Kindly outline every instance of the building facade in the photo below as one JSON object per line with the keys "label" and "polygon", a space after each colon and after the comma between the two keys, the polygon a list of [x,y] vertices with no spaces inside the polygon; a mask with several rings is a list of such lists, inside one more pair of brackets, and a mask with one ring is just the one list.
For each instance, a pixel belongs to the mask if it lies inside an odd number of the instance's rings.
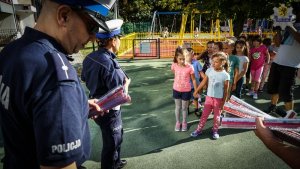
{"label": "building facade", "polygon": [[31,27],[35,26],[35,17],[36,9],[33,5],[33,2],[30,0],[0,0],[0,47],[4,46],[8,43],[22,35],[26,26]]}

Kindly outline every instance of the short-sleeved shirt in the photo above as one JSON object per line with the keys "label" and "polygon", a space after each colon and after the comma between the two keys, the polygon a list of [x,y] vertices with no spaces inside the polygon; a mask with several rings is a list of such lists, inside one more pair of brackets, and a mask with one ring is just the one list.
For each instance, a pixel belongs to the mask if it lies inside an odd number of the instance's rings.
{"label": "short-sleeved shirt", "polygon": [[[239,72],[240,74],[243,70],[244,72],[244,63],[249,63],[249,58],[246,56],[237,56],[239,60]],[[245,72],[247,71],[246,69]]]}
{"label": "short-sleeved shirt", "polygon": [[262,67],[263,67],[263,66],[265,62],[268,51],[267,47],[264,45],[260,45],[260,46],[256,48],[252,48],[250,51],[251,65],[251,70],[257,70]]}
{"label": "short-sleeved shirt", "polygon": [[88,159],[90,154],[90,136],[88,122],[88,104],[87,97],[80,83],[76,71],[69,62],[65,51],[57,41],[51,37],[39,31],[27,27],[23,36],[5,47],[0,54],[0,73],[1,99],[0,109],[5,151],[4,168],[17,169],[23,168],[38,169],[40,165],[49,166],[64,166],[75,161],[78,166]]}
{"label": "short-sleeved shirt", "polygon": [[[296,40],[292,34],[287,31],[285,31],[281,44],[278,50],[278,52],[274,60],[274,62],[280,65],[296,68],[300,68],[300,43]],[[300,32],[300,23],[295,23],[294,26],[296,29],[299,34]]]}
{"label": "short-sleeved shirt", "polygon": [[[202,71],[202,67],[200,63],[198,62],[200,61],[198,61],[194,59],[192,60],[192,64],[194,71],[195,79],[198,86],[200,83],[200,76],[199,72]],[[191,83],[192,87],[191,85],[192,89],[193,87],[192,81]]]}
{"label": "short-sleeved shirt", "polygon": [[194,72],[193,67],[189,64],[183,65],[185,66],[180,66],[176,63],[172,63],[171,68],[172,71],[174,71],[175,76],[174,78],[173,89],[180,92],[187,92],[191,91],[191,85],[190,83],[191,75],[195,73]]}
{"label": "short-sleeved shirt", "polygon": [[230,80],[230,76],[225,70],[218,72],[213,69],[214,68],[209,68],[208,70],[207,68],[206,74],[208,77],[208,83],[207,96],[213,97],[216,98],[223,98],[224,92],[224,85],[225,81]]}
{"label": "short-sleeved shirt", "polygon": [[239,67],[239,58],[238,60],[237,56],[234,55],[230,55],[229,58],[229,71],[230,79],[230,83],[233,83],[234,79],[235,68],[236,69],[240,68]]}

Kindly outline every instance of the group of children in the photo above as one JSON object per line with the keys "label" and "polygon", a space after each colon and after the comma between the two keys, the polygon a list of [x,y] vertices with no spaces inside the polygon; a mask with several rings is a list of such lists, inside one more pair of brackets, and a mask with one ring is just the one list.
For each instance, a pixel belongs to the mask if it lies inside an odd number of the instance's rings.
{"label": "group of children", "polygon": [[[247,95],[251,96],[255,99],[258,99],[258,91],[263,88],[264,82],[268,74],[270,67],[270,63],[274,58],[281,38],[274,36],[274,44],[271,45],[269,38],[263,44],[260,36],[252,36],[252,43],[249,45],[245,40],[241,39],[234,41],[229,39],[224,42],[215,42],[211,41],[207,43],[207,50],[204,52],[196,59],[193,51],[191,48],[187,48],[178,47],[175,52],[175,56],[171,68],[174,73],[173,96],[175,103],[175,116],[176,118],[175,131],[187,131],[187,121],[186,121],[190,100],[192,99],[196,108],[195,113],[198,111],[199,105],[197,99],[199,97],[199,93],[203,93],[203,90],[206,90],[206,94],[204,106],[197,129],[191,133],[192,138],[200,135],[211,112],[213,112],[214,117],[213,120],[212,139],[219,139],[218,129],[220,117],[225,103],[232,93],[233,94],[241,99],[243,86],[247,70],[250,71],[251,77],[251,88]],[[182,124],[180,121],[180,112],[182,112]],[[198,60],[202,60],[203,66],[199,63]]]}

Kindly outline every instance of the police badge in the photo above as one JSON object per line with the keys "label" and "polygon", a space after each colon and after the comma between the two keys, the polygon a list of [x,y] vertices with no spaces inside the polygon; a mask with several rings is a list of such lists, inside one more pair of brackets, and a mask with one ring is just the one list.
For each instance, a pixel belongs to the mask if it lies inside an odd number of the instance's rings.
{"label": "police badge", "polygon": [[292,27],[295,20],[296,16],[292,13],[293,9],[292,7],[286,7],[285,4],[281,4],[279,8],[275,7],[273,8],[274,12],[274,14],[270,16],[271,18],[274,22],[273,26],[280,26],[282,30],[285,30],[286,26],[290,26]]}

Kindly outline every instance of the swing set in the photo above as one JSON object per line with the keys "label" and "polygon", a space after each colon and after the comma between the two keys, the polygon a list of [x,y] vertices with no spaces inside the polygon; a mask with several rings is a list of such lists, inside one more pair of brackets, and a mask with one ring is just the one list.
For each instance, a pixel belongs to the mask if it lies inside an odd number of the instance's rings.
{"label": "swing set", "polygon": [[[188,18],[190,14],[190,30],[189,34],[190,34],[189,38],[200,38],[199,36],[202,31],[202,14],[211,13],[207,11],[202,11],[202,12],[196,9],[194,9],[190,12],[189,13],[186,9],[185,11],[187,12],[162,12],[156,11],[154,12],[151,24],[150,33],[150,37],[154,38],[155,35],[159,34],[160,37],[166,38],[173,37],[177,33],[179,33],[177,37],[174,38],[176,38],[183,39],[181,38],[186,38],[186,31],[185,33]],[[210,36],[217,37],[215,38],[220,39],[222,30],[224,32],[228,32],[228,36],[233,36],[233,28],[232,19],[229,19],[221,23],[224,23],[224,25],[220,25],[220,19],[216,19],[215,21],[211,20]],[[166,24],[165,20],[171,15],[173,15],[173,18],[171,26],[167,24]],[[195,26],[196,15],[199,15],[199,25]],[[180,30],[177,29],[177,25],[179,25],[180,23]],[[181,20],[176,18],[181,15]],[[162,22],[161,15],[164,19]],[[170,17],[169,20],[170,22]]]}
{"label": "swing set", "polygon": [[[153,18],[151,24],[150,33],[152,37],[152,39],[155,34],[155,33],[159,32],[163,38],[171,37],[174,32],[174,28],[176,28],[176,19],[177,15],[180,15],[180,12],[161,12],[155,11],[153,15]],[[166,25],[165,21],[163,24],[164,24],[162,27],[160,16],[167,16],[169,15],[174,15],[173,18],[171,27],[169,32],[169,25]]]}

